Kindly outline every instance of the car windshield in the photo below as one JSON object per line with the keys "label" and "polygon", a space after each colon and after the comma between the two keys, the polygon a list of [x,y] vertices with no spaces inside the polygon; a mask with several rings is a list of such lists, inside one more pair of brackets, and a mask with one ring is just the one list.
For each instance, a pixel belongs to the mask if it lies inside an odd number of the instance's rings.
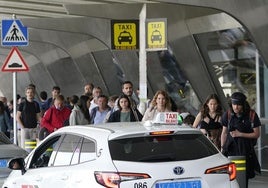
{"label": "car windshield", "polygon": [[109,141],[109,146],[111,155],[113,160],[129,161],[142,162],[161,162],[174,161],[193,160],[202,158],[210,156],[218,153],[218,151],[208,139],[204,135],[200,134],[176,134],[178,135],[158,136],[151,136],[141,137],[127,138]]}
{"label": "car windshield", "polygon": [[13,144],[11,142],[6,135],[2,132],[0,132],[0,145],[11,144]]}

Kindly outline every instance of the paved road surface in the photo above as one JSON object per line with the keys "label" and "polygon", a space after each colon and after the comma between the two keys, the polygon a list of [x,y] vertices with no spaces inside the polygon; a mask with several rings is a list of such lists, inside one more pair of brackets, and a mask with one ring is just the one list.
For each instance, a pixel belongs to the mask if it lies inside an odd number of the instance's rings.
{"label": "paved road surface", "polygon": [[254,179],[250,179],[249,182],[249,188],[267,188],[268,186],[268,172],[261,172],[263,173],[259,176],[258,174]]}
{"label": "paved road surface", "polygon": [[[250,179],[249,184],[249,188],[267,188],[268,186],[268,172],[263,172],[261,176],[257,176],[253,179]],[[2,185],[4,181],[5,180],[0,178],[0,187],[2,187]]]}

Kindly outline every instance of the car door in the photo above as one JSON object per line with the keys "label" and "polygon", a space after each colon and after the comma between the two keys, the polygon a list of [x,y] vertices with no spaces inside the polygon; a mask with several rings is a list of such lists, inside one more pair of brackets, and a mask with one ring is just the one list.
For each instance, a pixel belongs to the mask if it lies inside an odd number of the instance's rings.
{"label": "car door", "polygon": [[71,184],[69,183],[72,173],[72,169],[71,167],[79,162],[79,158],[77,157],[77,153],[79,153],[82,140],[82,138],[76,135],[69,134],[61,135],[61,138],[56,141],[48,141],[48,143],[44,143],[40,148],[38,148],[37,152],[33,157],[30,164],[29,169],[24,175],[27,180],[27,184],[20,184],[23,186],[35,186],[33,187],[40,186],[45,188],[58,187],[63,187],[67,188]]}
{"label": "car door", "polygon": [[[45,141],[38,146],[33,153],[28,156],[28,160],[26,162],[26,171],[24,174],[17,171],[13,172],[10,178],[14,187],[22,188],[33,187],[52,187],[56,185],[53,183],[55,175],[56,174],[57,174],[51,165],[54,160],[56,153],[63,135],[59,135],[50,138]],[[46,182],[49,178],[51,180],[47,182]]]}

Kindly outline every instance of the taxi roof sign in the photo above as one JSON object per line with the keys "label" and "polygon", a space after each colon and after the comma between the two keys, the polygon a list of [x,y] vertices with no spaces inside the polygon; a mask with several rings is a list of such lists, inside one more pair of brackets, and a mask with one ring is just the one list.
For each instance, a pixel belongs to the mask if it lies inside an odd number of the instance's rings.
{"label": "taxi roof sign", "polygon": [[161,124],[175,124],[177,125],[182,123],[182,118],[178,112],[160,112],[162,113],[158,113],[152,123]]}

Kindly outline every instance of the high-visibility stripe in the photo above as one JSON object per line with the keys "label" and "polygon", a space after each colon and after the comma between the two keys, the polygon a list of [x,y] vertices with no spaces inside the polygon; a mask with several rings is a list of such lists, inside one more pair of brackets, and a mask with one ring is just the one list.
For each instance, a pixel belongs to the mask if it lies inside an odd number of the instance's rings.
{"label": "high-visibility stripe", "polygon": [[51,148],[49,148],[45,151],[53,151],[53,149]]}
{"label": "high-visibility stripe", "polygon": [[232,160],[232,163],[233,161],[236,165],[236,170],[239,171],[246,171],[246,166],[245,168],[246,160],[242,159],[243,160]]}
{"label": "high-visibility stripe", "polygon": [[236,167],[236,170],[239,171],[245,171],[246,169],[246,167]]}
{"label": "high-visibility stripe", "polygon": [[26,141],[25,144],[36,144],[36,141]]}
{"label": "high-visibility stripe", "polygon": [[232,162],[234,162],[236,164],[240,164],[244,163],[245,165],[246,161],[247,160],[232,160]]}

